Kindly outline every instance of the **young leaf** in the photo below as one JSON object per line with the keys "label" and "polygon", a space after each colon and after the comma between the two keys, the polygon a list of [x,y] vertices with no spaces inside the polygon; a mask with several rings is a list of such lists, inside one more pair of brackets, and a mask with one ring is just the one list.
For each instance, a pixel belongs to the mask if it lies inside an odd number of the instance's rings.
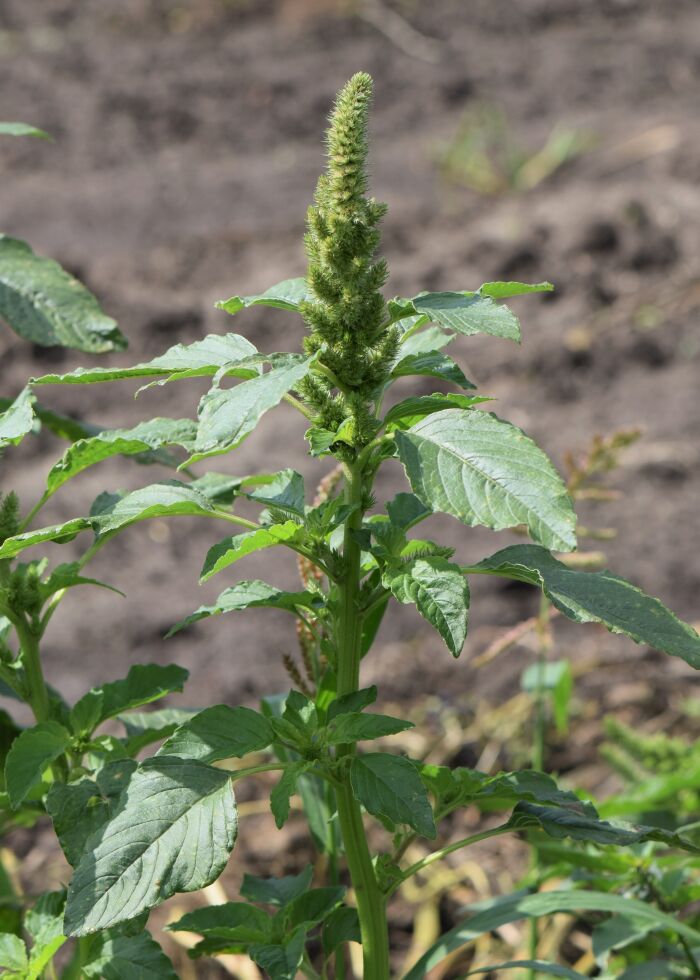
{"label": "young leaf", "polygon": [[531,692],[543,691],[551,694],[555,724],[559,734],[566,734],[568,726],[569,706],[573,685],[573,678],[570,661],[566,660],[561,660],[542,663],[533,663],[523,673],[521,679],[521,686],[524,691]]}
{"label": "young leaf", "polygon": [[243,308],[259,305],[278,308],[298,313],[300,303],[313,300],[314,296],[303,278],[296,278],[283,281],[271,287],[263,293],[244,297],[234,296],[226,300],[217,302],[215,307],[233,315]]}
{"label": "young leaf", "polygon": [[364,714],[357,712],[349,712],[338,715],[329,722],[327,733],[328,744],[336,745],[374,739],[392,735],[408,729],[414,727],[413,723],[400,719],[378,714]]}
{"label": "young leaf", "polygon": [[151,485],[132,492],[111,494],[107,493],[101,494],[94,502],[90,521],[97,535],[104,535],[119,530],[141,520],[166,516],[180,515],[209,516],[214,509],[212,504],[204,495],[176,480]]}
{"label": "young leaf", "polygon": [[97,353],[126,349],[127,343],[115,321],[104,314],[94,296],[73,277],[68,274],[55,261],[37,256],[25,242],[0,234],[0,315],[19,336],[41,346],[64,346],[90,353]]}
{"label": "young leaf", "polygon": [[31,125],[20,122],[0,122],[0,135],[23,136],[30,136],[47,140],[53,139],[48,133]]}
{"label": "young leaf", "polygon": [[140,665],[136,664],[131,667],[125,679],[105,684],[86,693],[76,704],[70,714],[71,726],[75,732],[89,733],[100,723],[124,711],[151,703],[172,692],[181,692],[189,674],[187,670],[176,665],[163,666],[154,664]]}
{"label": "young leaf", "polygon": [[307,930],[325,919],[343,899],[346,889],[342,886],[329,886],[320,888],[311,889],[294,899],[285,907],[284,914],[287,929],[294,929],[302,925]]}
{"label": "young leaf", "polygon": [[95,945],[90,946],[89,960],[80,968],[85,977],[96,980],[177,980],[177,976],[171,963],[160,946],[147,931],[143,931],[135,935],[120,935],[110,931],[99,937]]}
{"label": "young leaf", "polygon": [[508,281],[496,281],[482,284],[477,292],[483,296],[487,296],[493,299],[503,299],[519,295],[543,292],[550,292],[554,290],[554,286],[550,283],[546,281],[534,284],[530,284]]}
{"label": "young leaf", "polygon": [[[196,434],[196,423],[188,419],[177,420],[164,418],[156,418],[129,429],[104,430],[95,436],[77,441],[68,448],[61,459],[53,466],[47,478],[47,494],[53,494],[66,482],[87,468],[115,455],[130,456],[148,454],[164,446],[175,445],[187,447],[194,442]],[[155,462],[167,462],[166,457],[150,457]]]}
{"label": "young leaf", "polygon": [[252,944],[248,951],[251,959],[267,973],[271,980],[295,980],[302,962],[305,944],[305,932],[303,928],[298,928],[287,942],[283,944],[272,944],[268,945]]}
{"label": "young leaf", "polygon": [[455,394],[443,394],[435,393],[427,396],[416,396],[408,398],[392,407],[383,420],[388,433],[396,429],[406,429],[427,416],[446,409],[455,408],[468,409],[474,405],[493,400],[487,397],[474,397]]}
{"label": "young leaf", "polygon": [[299,777],[309,769],[311,764],[305,761],[300,761],[289,764],[271,793],[270,802],[276,825],[280,830],[289,818],[291,796],[297,791],[297,784]]}
{"label": "young leaf", "polygon": [[467,634],[470,595],[466,580],[459,567],[439,557],[429,557],[414,560],[401,565],[388,567],[383,576],[383,583],[399,601],[405,604],[413,603],[419,612],[440,634],[454,657],[459,656]]}
{"label": "young leaf", "polygon": [[293,592],[285,592],[258,580],[242,581],[222,592],[214,605],[201,607],[183,620],[172,626],[165,637],[170,637],[182,629],[204,618],[249,608],[262,606],[287,610],[293,613],[298,607],[316,610],[323,605],[323,600],[318,594],[307,591]]}
{"label": "young leaf", "polygon": [[32,945],[29,958],[29,966],[25,980],[37,980],[44,975],[44,970],[55,954],[68,939],[63,933],[63,910],[65,903],[65,892],[49,892],[41,895],[35,905],[26,915],[24,925],[32,940]]}
{"label": "young leaf", "polygon": [[224,904],[194,910],[166,927],[170,931],[189,931],[233,944],[269,941],[272,937],[272,920],[266,913],[252,905],[240,902],[229,902]]}
{"label": "young leaf", "polygon": [[399,454],[414,492],[434,510],[450,514],[468,525],[481,525],[498,530],[526,524],[534,541],[563,552],[575,548],[575,515],[565,485],[543,452],[521,430],[489,413],[477,411],[444,411],[428,417],[406,432],[397,431],[395,435]]}
{"label": "young leaf", "polygon": [[0,938],[0,968],[13,972],[12,980],[19,978],[23,980],[26,976],[28,968],[28,960],[26,946],[22,939],[12,933],[1,933]]}
{"label": "young leaf", "polygon": [[71,737],[68,731],[55,721],[46,721],[23,731],[14,741],[8,753],[5,765],[5,774],[6,788],[13,810],[20,805],[33,787],[40,779],[45,769],[54,761],[63,754],[70,743]]}
{"label": "young leaf", "polygon": [[373,685],[370,687],[361,689],[343,696],[334,698],[329,705],[327,715],[329,722],[343,714],[360,712],[366,707],[375,702],[377,697],[377,687]]}
{"label": "young leaf", "polygon": [[224,705],[216,705],[200,712],[183,724],[165,743],[157,755],[167,755],[209,763],[229,758],[239,758],[251,752],[264,749],[274,741],[274,733],[268,720],[262,715],[246,707],[231,708]]}
{"label": "young leaf", "polygon": [[[146,377],[165,377],[168,381],[193,377],[212,376],[225,366],[256,356],[258,351],[250,342],[236,334],[229,333],[222,336],[213,334],[190,345],[175,345],[163,354],[150,361],[126,368],[79,368],[64,375],[50,374],[33,379],[31,384],[85,384]],[[249,376],[255,375],[255,371],[251,370]]]}
{"label": "young leaf", "polygon": [[308,865],[297,875],[274,878],[262,878],[245,874],[240,889],[241,896],[252,902],[280,907],[285,906],[294,899],[307,891],[310,887],[313,876],[313,865]]}
{"label": "young leaf", "polygon": [[512,578],[540,587],[552,602],[565,616],[579,623],[599,622],[612,632],[627,635],[637,642],[681,658],[695,668],[700,668],[700,636],[688,625],[682,622],[657,599],[648,596],[628,581],[609,572],[583,572],[570,569],[543,549],[532,545],[517,545],[502,550],[472,567],[476,571]]}
{"label": "young leaf", "polygon": [[36,400],[30,388],[25,387],[9,406],[0,416],[0,449],[10,444],[15,445],[19,444],[27,433],[32,431],[35,425],[34,408]]}
{"label": "young leaf", "polygon": [[406,323],[416,320],[420,322],[420,327],[414,323],[415,329],[419,331],[406,336],[407,330],[401,340],[400,344],[400,355],[405,356],[422,354],[429,355],[439,351],[450,343],[455,337],[455,333],[444,330],[436,326],[430,326],[423,330],[424,324],[429,323],[428,317],[422,317],[418,318],[412,317],[407,319],[403,319],[396,325],[399,329]]}
{"label": "young leaf", "polygon": [[208,551],[200,576],[200,581],[204,582],[220,571],[242,558],[259,550],[302,539],[305,534],[304,530],[296,521],[290,520],[280,524],[273,524],[224,539]]}
{"label": "young leaf", "polygon": [[[396,378],[410,376],[427,376],[453,383],[465,390],[474,389],[476,386],[466,378],[461,369],[451,357],[440,353],[437,349],[413,353],[405,353],[392,370],[391,377]],[[416,338],[424,338],[424,334],[417,334]]]}
{"label": "young leaf", "polygon": [[425,837],[434,838],[436,834],[434,819],[425,788],[415,766],[405,758],[384,753],[369,753],[353,758],[350,769],[350,776],[353,794],[368,812],[382,820],[387,820],[393,823],[406,824]]}
{"label": "young leaf", "polygon": [[327,959],[341,945],[346,942],[361,942],[361,934],[358,914],[355,908],[344,906],[333,910],[324,921],[322,933],[322,942],[324,954]]}
{"label": "young leaf", "polygon": [[412,299],[397,299],[389,302],[389,309],[392,320],[398,320],[411,315],[426,315],[431,322],[450,329],[467,336],[478,334],[486,334],[520,342],[520,329],[517,317],[506,307],[494,302],[487,296],[469,292],[440,292],[436,293],[423,293]]}
{"label": "young leaf", "polygon": [[278,404],[281,400],[308,372],[313,359],[289,354],[267,373],[241,383],[230,389],[213,389],[201,400],[199,408],[199,425],[193,453],[183,466],[217,455],[229,452],[241,443],[255,428],[263,414]]}
{"label": "young leaf", "polygon": [[198,762],[170,757],[157,757],[144,761],[131,778],[128,790],[120,799],[116,813],[105,827],[91,837],[69,887],[65,924],[68,935],[81,936],[124,922],[157,905],[177,892],[188,892],[205,887],[217,878],[225,866],[237,835],[237,812],[229,774]]}
{"label": "young leaf", "polygon": [[252,489],[245,491],[245,496],[256,502],[263,503],[276,509],[302,517],[304,516],[305,493],[304,479],[301,474],[291,469],[286,469],[267,477]]}

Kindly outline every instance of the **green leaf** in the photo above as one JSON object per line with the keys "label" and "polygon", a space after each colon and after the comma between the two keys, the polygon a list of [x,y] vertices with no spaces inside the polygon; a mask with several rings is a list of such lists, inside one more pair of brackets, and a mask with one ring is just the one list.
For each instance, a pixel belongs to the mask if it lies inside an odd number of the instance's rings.
{"label": "green leaf", "polygon": [[[411,333],[406,337],[407,329],[400,342],[400,355],[407,356],[421,354],[429,355],[441,350],[455,338],[455,334],[444,330],[436,326],[430,326],[423,330],[423,326],[429,322],[428,317],[411,317],[407,319],[403,318],[398,325],[399,329],[411,321],[417,321],[412,325],[420,332]],[[420,328],[416,325],[420,322]]]}
{"label": "green leaf", "polygon": [[403,720],[379,714],[364,714],[357,712],[348,712],[336,716],[329,723],[326,737],[329,744],[343,744],[389,736],[414,727],[413,723]]}
{"label": "green leaf", "polygon": [[199,425],[193,453],[184,465],[188,465],[209,457],[229,452],[241,443],[255,428],[262,415],[278,404],[281,400],[308,372],[313,359],[289,354],[267,373],[241,383],[230,389],[213,389],[203,397],[199,407]]}
{"label": "green leaf", "polygon": [[474,915],[445,934],[432,946],[404,976],[403,980],[421,980],[447,956],[486,933],[523,918],[535,918],[545,915],[578,911],[594,911],[626,914],[639,921],[652,923],[655,928],[668,929],[682,935],[696,945],[700,943],[700,933],[676,917],[662,912],[652,904],[621,896],[602,892],[561,890],[531,895],[517,895],[483,904]]}
{"label": "green leaf", "polygon": [[[410,376],[427,376],[453,383],[465,390],[474,389],[476,386],[466,378],[461,369],[452,358],[441,353],[437,350],[428,350],[403,355],[391,372],[391,377],[396,378]],[[418,334],[415,338],[424,338],[424,334]]]}
{"label": "green leaf", "polygon": [[65,924],[68,935],[81,936],[124,922],[157,905],[177,892],[189,892],[205,887],[217,878],[226,864],[237,835],[237,812],[229,774],[198,762],[170,757],[157,757],[144,761],[131,778],[127,792],[120,799],[117,811],[108,824],[90,838],[69,888]]}
{"label": "green leaf", "polygon": [[243,297],[237,295],[225,300],[216,303],[216,308],[221,309],[233,315],[243,308],[259,305],[278,308],[298,313],[300,303],[314,300],[314,296],[303,278],[295,278],[282,281],[262,293]]}
{"label": "green leaf", "polygon": [[521,686],[524,691],[536,694],[540,690],[551,695],[554,712],[554,718],[558,734],[566,734],[568,727],[569,704],[573,686],[573,678],[570,661],[566,660],[560,660],[541,663],[537,662],[528,666],[521,676]]}
{"label": "green leaf", "polygon": [[94,502],[90,521],[97,535],[103,535],[114,532],[145,519],[176,515],[209,516],[214,509],[212,504],[204,495],[182,483],[177,481],[162,482],[131,492],[100,495]]}
{"label": "green leaf", "polygon": [[567,837],[582,841],[592,842],[603,845],[628,846],[648,841],[654,841],[695,853],[700,853],[700,849],[678,834],[657,828],[642,827],[634,828],[616,825],[569,807],[547,807],[532,803],[520,802],[514,811],[508,823],[515,829],[522,829],[532,826],[537,826],[550,836],[559,839]]}
{"label": "green leaf", "polygon": [[418,611],[440,634],[454,657],[459,656],[467,635],[470,594],[468,586],[459,566],[438,557],[430,557],[413,560],[397,567],[388,567],[383,576],[383,583],[401,603],[415,605]]}
{"label": "green leaf", "polygon": [[350,769],[350,775],[353,794],[368,812],[382,820],[387,820],[393,823],[406,824],[425,837],[434,838],[436,834],[435,824],[426,791],[415,765],[405,758],[384,753],[369,753],[353,758]]}
{"label": "green leaf", "polygon": [[300,927],[285,944],[265,945],[253,944],[248,951],[251,959],[267,973],[272,980],[295,980],[303,957],[305,942],[305,931]]}
{"label": "green leaf", "polygon": [[13,972],[24,978],[28,969],[28,958],[25,944],[22,939],[15,935],[10,933],[2,933],[0,936],[0,967]]}
{"label": "green leaf", "polygon": [[554,286],[550,283],[546,281],[534,284],[527,284],[509,281],[496,281],[482,284],[478,291],[480,295],[489,297],[493,299],[503,299],[519,295],[543,292],[550,292],[554,290]]}
{"label": "green leaf", "polygon": [[68,939],[63,933],[63,911],[65,903],[65,892],[51,892],[41,895],[35,905],[25,916],[25,927],[33,941],[29,959],[29,968],[26,976],[28,980],[39,980],[44,970],[55,954]]}
{"label": "green leaf", "polygon": [[377,689],[375,685],[349,693],[340,697],[335,697],[331,702],[328,708],[327,718],[329,722],[341,715],[349,713],[356,713],[361,711],[366,707],[374,703],[377,697]]}
{"label": "green leaf", "polygon": [[199,933],[203,936],[215,938],[232,944],[258,942],[265,942],[271,938],[271,919],[266,913],[252,905],[240,902],[230,902],[220,905],[196,909],[166,927],[169,931],[186,931]]}
{"label": "green leaf", "polygon": [[311,763],[304,761],[297,761],[289,764],[271,793],[270,798],[271,809],[278,829],[282,828],[289,817],[291,796],[297,791],[297,784],[299,777],[310,769]]}
{"label": "green leaf", "polygon": [[85,977],[97,980],[177,980],[177,976],[171,963],[159,945],[147,931],[134,935],[107,935],[99,938],[96,947],[91,947],[89,960],[80,968]]}
{"label": "green leaf", "polygon": [[266,748],[274,739],[274,733],[268,720],[257,712],[245,707],[230,708],[224,705],[215,705],[200,712],[183,724],[165,743],[157,755],[169,755],[209,763],[230,758],[239,758],[249,753]]}
{"label": "green leaf", "polygon": [[408,493],[398,493],[386,506],[387,513],[392,524],[406,531],[426,518],[431,515],[432,511],[416,495]]}
{"label": "green leaf", "polygon": [[280,907],[285,906],[294,899],[307,891],[310,887],[313,876],[313,865],[308,865],[297,875],[274,878],[262,878],[245,874],[240,889],[241,896],[252,902]]}
{"label": "green leaf", "polygon": [[[64,375],[50,374],[32,379],[32,384],[85,384],[137,378],[165,376],[167,381],[192,377],[213,376],[223,367],[255,356],[258,350],[246,339],[234,333],[222,335],[212,334],[190,345],[177,344],[153,360],[125,368],[79,368]],[[250,375],[257,373],[251,370]]]}
{"label": "green leaf", "polygon": [[333,910],[323,923],[322,942],[324,954],[327,959],[341,945],[346,942],[361,942],[360,922],[356,908],[344,906]]}
{"label": "green leaf", "polygon": [[[130,429],[102,430],[99,434],[73,443],[50,471],[47,480],[47,494],[53,494],[66,482],[87,468],[113,456],[120,455],[130,456],[149,454],[163,446],[174,445],[188,447],[194,440],[196,433],[196,423],[188,419],[177,420],[164,418],[155,418]],[[166,457],[155,457],[154,462],[167,462]]]}
{"label": "green leaf", "polygon": [[420,770],[423,780],[438,801],[438,810],[443,815],[460,806],[475,804],[488,809],[508,809],[520,801],[526,801],[572,807],[578,811],[595,815],[595,810],[590,804],[582,802],[573,792],[560,789],[550,776],[533,770],[525,770],[489,776],[478,771],[459,767],[452,769],[443,766],[423,765]]}
{"label": "green leaf", "polygon": [[127,736],[125,748],[130,756],[135,756],[141,749],[154,742],[167,738],[181,725],[198,712],[194,709],[165,708],[160,710],[144,712],[135,712],[116,716],[124,726]]}
{"label": "green leaf", "polygon": [[53,138],[44,131],[28,124],[20,122],[0,122],[0,135],[23,136],[30,136],[48,140]]}
{"label": "green leaf", "polygon": [[394,406],[388,412],[383,421],[388,432],[398,429],[406,429],[427,416],[446,409],[455,408],[468,409],[474,405],[493,400],[487,397],[474,397],[455,394],[443,394],[435,393],[428,396],[416,396],[408,398]]}
{"label": "green leaf", "polygon": [[[74,731],[88,734],[100,723],[129,709],[139,707],[157,700],[170,693],[181,691],[189,675],[188,671],[176,665],[163,666],[155,664],[140,665],[136,664],[131,667],[125,679],[107,683],[98,688],[93,688],[77,702],[70,714],[71,724]],[[82,719],[88,719],[87,727]]]}
{"label": "green leaf", "polygon": [[[106,822],[110,814],[110,804],[103,797],[99,786],[95,780],[86,778],[69,783],[54,782],[47,795],[46,808],[53,821],[55,831],[67,860],[73,867],[80,861],[87,838]],[[113,766],[122,763],[107,763]]]}
{"label": "green leaf", "polygon": [[245,491],[245,496],[253,501],[265,504],[272,508],[296,515],[300,517],[304,517],[305,494],[304,479],[301,474],[291,469],[286,469],[258,480],[260,484],[253,489]]}
{"label": "green leaf", "polygon": [[25,387],[5,411],[0,414],[0,448],[10,444],[15,445],[19,444],[27,433],[32,431],[35,425],[34,410],[36,399],[29,388]]}
{"label": "green leaf", "polygon": [[543,974],[566,978],[570,980],[588,980],[588,977],[567,967],[538,960],[518,960],[481,967],[462,975],[466,977],[481,974],[513,969],[534,970],[536,975]]}
{"label": "green leaf", "polygon": [[293,612],[299,607],[316,611],[322,606],[323,601],[319,594],[308,591],[285,592],[258,580],[242,581],[222,592],[214,605],[201,607],[193,613],[173,626],[165,636],[170,637],[182,629],[204,618],[253,607],[267,607],[283,609]]}
{"label": "green leaf", "polygon": [[26,243],[5,235],[0,235],[0,315],[20,337],[42,346],[64,346],[90,353],[97,353],[126,349],[127,343],[115,321],[104,314],[94,296],[81,284],[53,261],[36,255]]}
{"label": "green leaf", "polygon": [[328,886],[310,890],[292,900],[285,908],[285,919],[288,929],[294,929],[302,925],[307,930],[325,919],[343,899],[346,889],[342,886]]}
{"label": "green leaf", "polygon": [[14,741],[7,756],[5,767],[6,788],[13,810],[20,805],[33,787],[40,779],[45,769],[54,761],[63,754],[70,743],[71,737],[68,731],[55,721],[46,721],[23,731]]}
{"label": "green leaf", "polygon": [[412,299],[397,299],[389,302],[388,306],[392,320],[397,320],[410,315],[426,315],[431,322],[450,329],[467,336],[478,334],[486,334],[520,342],[520,329],[517,317],[506,307],[493,302],[489,297],[471,292],[437,292],[420,294]]}
{"label": "green leaf", "polygon": [[49,541],[63,543],[73,540],[80,531],[88,529],[91,525],[89,519],[77,518],[64,523],[26,532],[7,538],[0,546],[0,558],[10,558],[35,545]]}
{"label": "green leaf", "polygon": [[407,432],[396,431],[395,436],[400,456],[415,494],[434,510],[450,514],[470,526],[479,524],[497,530],[525,524],[534,540],[550,548],[565,551],[575,548],[575,515],[565,485],[543,452],[521,430],[489,413],[469,410],[440,412],[420,422]]}
{"label": "green leaf", "polygon": [[594,622],[602,623],[611,632],[627,635],[637,642],[681,658],[695,668],[700,668],[700,636],[688,625],[682,622],[657,599],[648,596],[628,581],[609,572],[582,572],[568,568],[542,548],[531,545],[517,545],[502,550],[473,567],[473,571],[505,576],[540,587],[556,608],[569,618],[579,623]]}
{"label": "green leaf", "polygon": [[204,582],[222,570],[244,557],[257,551],[302,539],[305,535],[304,529],[296,521],[290,520],[283,523],[266,526],[224,539],[208,551],[200,576],[200,582]]}

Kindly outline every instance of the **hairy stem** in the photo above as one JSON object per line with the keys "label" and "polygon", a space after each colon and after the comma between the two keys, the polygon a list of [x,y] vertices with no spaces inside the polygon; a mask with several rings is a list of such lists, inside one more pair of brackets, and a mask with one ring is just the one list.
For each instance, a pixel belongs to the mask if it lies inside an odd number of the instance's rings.
{"label": "hairy stem", "polygon": [[[364,969],[364,980],[389,980],[389,948],[385,901],[377,882],[366,838],[360,806],[353,795],[347,771],[342,784],[336,791],[339,821],[345,847],[347,861],[355,893],[362,937]],[[338,677],[337,694],[343,696],[359,689],[361,622],[359,606],[361,550],[353,534],[362,526],[362,510],[360,505],[350,516],[345,524],[344,541],[345,574],[340,585],[340,608],[337,633],[338,651],[337,673]],[[363,494],[362,470],[349,464],[346,468],[345,501],[351,505],[361,504]],[[349,744],[338,748],[338,757],[348,757],[354,754],[356,746]]]}

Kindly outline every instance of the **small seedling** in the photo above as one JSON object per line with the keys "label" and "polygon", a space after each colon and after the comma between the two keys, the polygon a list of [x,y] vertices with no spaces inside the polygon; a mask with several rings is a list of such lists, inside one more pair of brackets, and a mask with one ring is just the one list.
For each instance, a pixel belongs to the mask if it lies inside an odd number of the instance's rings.
{"label": "small seedling", "polygon": [[[280,774],[269,799],[278,828],[289,818],[291,797],[298,792],[326,875],[313,880],[312,867],[282,879],[244,877],[239,900],[190,912],[168,928],[200,934],[193,956],[246,952],[273,980],[349,976],[347,942],[361,941],[365,980],[388,980],[392,960],[386,910],[401,884],[451,853],[489,837],[532,830],[546,837],[625,847],[649,841],[692,851],[695,846],[672,828],[618,825],[602,820],[595,807],[534,770],[497,774],[429,765],[372,744],[412,727],[408,721],[370,711],[378,691],[361,685],[361,670],[389,602],[414,606],[443,639],[447,655],[459,656],[467,636],[471,578],[495,575],[538,587],[560,613],[577,622],[594,622],[700,667],[700,637],[661,604],[615,574],[573,570],[552,554],[576,548],[576,519],[567,487],[547,457],[523,431],[480,407],[484,399],[444,349],[457,335],[520,341],[520,323],[501,300],[551,289],[550,285],[491,281],[477,289],[384,300],[386,263],[376,257],[385,207],[367,196],[367,121],[373,84],[359,73],[340,92],[327,133],[328,164],[307,217],[308,274],[252,296],[234,296],[218,305],[232,316],[253,305],[286,309],[307,327],[300,352],[267,354],[236,333],[215,334],[132,367],[93,367],[35,378],[3,418],[27,433],[37,412],[33,391],[47,385],[84,385],[130,378],[161,385],[192,377],[213,379],[194,420],[155,418],[133,427],[74,436],[26,515],[14,497],[4,501],[0,553],[1,675],[9,691],[32,708],[37,724],[19,731],[10,718],[3,801],[8,820],[31,822],[48,812],[73,873],[67,892],[44,896],[23,919],[26,935],[8,931],[0,943],[0,962],[14,977],[40,977],[67,938],[77,940],[62,977],[176,976],[145,924],[149,911],[174,895],[203,888],[220,877],[238,835],[236,782],[270,772]],[[125,679],[97,686],[71,707],[44,682],[40,646],[53,614],[69,588],[87,583],[84,567],[124,529],[147,519],[197,515],[224,528],[224,536],[204,557],[201,580],[232,572],[237,561],[262,549],[285,548],[300,559],[304,586],[293,593],[259,580],[233,581],[212,605],[202,606],[171,628],[172,633],[217,616],[207,627],[226,629],[228,616],[254,606],[287,610],[299,624],[304,672],[296,689],[255,709],[215,705],[198,712],[139,710],[183,686],[187,672],[176,666],[134,665]],[[548,893],[510,895],[479,908],[408,967],[404,980],[417,980],[482,934],[519,919],[588,909],[657,919],[661,912],[627,896],[579,889],[573,882]],[[332,472],[318,499],[308,503],[303,477],[291,468],[240,477],[196,467],[236,450],[264,414],[282,403],[306,418],[309,453]],[[131,492],[102,492],[88,513],[57,525],[39,526],[39,511],[69,481],[97,462],[118,455],[178,466],[178,476]],[[450,515],[466,527],[525,528],[533,543],[511,545],[478,561],[413,531],[435,512]],[[413,840],[435,840],[444,819],[466,805],[507,812],[505,820],[408,864],[406,855]],[[28,547],[82,539],[92,536],[80,559],[49,571],[46,561],[12,564]],[[375,500],[376,474],[389,459],[402,464],[409,485],[388,502]],[[384,400],[416,375],[451,385],[452,392]],[[555,965],[524,961],[514,966],[574,977]],[[260,506],[256,521],[236,512],[241,501]],[[117,718],[123,734],[104,734],[102,724]],[[698,944],[700,933],[682,924],[675,928]]]}

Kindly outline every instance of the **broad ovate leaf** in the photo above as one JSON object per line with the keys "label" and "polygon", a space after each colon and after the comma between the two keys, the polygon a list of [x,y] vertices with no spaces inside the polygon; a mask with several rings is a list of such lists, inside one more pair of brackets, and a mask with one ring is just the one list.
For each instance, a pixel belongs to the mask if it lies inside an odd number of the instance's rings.
{"label": "broad ovate leaf", "polygon": [[415,765],[405,758],[384,753],[368,753],[353,758],[350,769],[350,776],[353,794],[368,812],[382,820],[387,820],[393,824],[406,824],[424,837],[435,838],[436,830],[433,815],[425,788]]}
{"label": "broad ovate leaf", "polygon": [[126,349],[127,343],[114,320],[104,314],[95,298],[85,287],[53,261],[36,255],[25,242],[0,234],[0,315],[16,333],[24,339],[42,346],[64,346],[90,353],[98,353]]}
{"label": "broad ovate leaf", "polygon": [[[465,390],[473,390],[476,386],[467,379],[461,369],[453,359],[437,350],[430,350],[407,354],[402,347],[402,355],[391,372],[393,378],[416,376],[422,376],[431,377],[453,383]],[[421,333],[414,336],[416,341],[420,339],[425,342],[426,334]]]}
{"label": "broad ovate leaf", "polygon": [[384,572],[383,583],[402,604],[414,604],[419,612],[440,634],[453,656],[459,656],[467,636],[470,594],[468,586],[459,566],[439,557],[427,557],[403,563],[399,566],[391,566]]}
{"label": "broad ovate leaf", "polygon": [[204,763],[211,763],[225,759],[242,757],[248,753],[264,749],[274,741],[274,733],[269,722],[263,715],[246,707],[231,708],[224,705],[215,705],[200,712],[187,721],[164,743],[157,754],[197,760]]}
{"label": "broad ovate leaf", "polygon": [[209,516],[215,508],[208,498],[196,490],[178,481],[168,481],[151,485],[132,492],[100,495],[93,504],[90,522],[98,536],[113,533],[141,520],[175,515],[190,516]]}
{"label": "broad ovate leaf", "polygon": [[5,769],[6,788],[12,807],[17,808],[40,779],[45,769],[55,760],[66,751],[71,739],[69,732],[61,725],[54,721],[46,721],[25,730],[14,740],[6,758]]}
{"label": "broad ovate leaf", "polygon": [[406,316],[426,316],[430,322],[464,335],[486,334],[520,342],[520,327],[517,317],[508,308],[493,301],[490,297],[472,292],[437,292],[421,294],[412,299],[397,299],[389,302],[389,312],[393,320],[402,319]]}
{"label": "broad ovate leaf", "polygon": [[532,545],[517,545],[502,550],[469,569],[479,573],[498,575],[529,583],[541,588],[557,609],[569,618],[580,623],[599,622],[612,632],[624,634],[637,642],[681,658],[695,668],[700,668],[700,636],[692,627],[681,621],[657,599],[647,595],[630,582],[607,571],[587,572],[570,569],[542,548]]}
{"label": "broad ovate leaf", "polygon": [[237,812],[229,773],[195,761],[163,756],[145,761],[133,775],[112,819],[90,838],[69,888],[65,922],[67,934],[77,936],[86,935],[125,922],[163,902],[177,892],[188,892],[204,888],[217,878],[225,866],[237,835]]}
{"label": "broad ovate leaf", "polygon": [[177,975],[172,964],[160,946],[146,930],[136,935],[121,935],[108,932],[100,938],[96,945],[90,947],[89,959],[82,967],[82,974],[90,980],[177,980]]}
{"label": "broad ovate leaf", "polygon": [[283,591],[259,580],[242,581],[223,591],[213,605],[203,606],[172,627],[165,636],[169,637],[186,627],[202,619],[248,608],[261,607],[277,608],[295,612],[298,607],[312,610],[316,610],[322,606],[323,602],[320,594],[308,591],[290,592]]}
{"label": "broad ovate leaf", "polygon": [[497,530],[525,524],[534,540],[546,547],[568,552],[576,546],[575,530],[576,518],[564,483],[544,453],[521,430],[489,413],[473,410],[447,410],[429,416],[405,432],[397,431],[395,436],[399,455],[415,494],[435,511],[451,514],[467,525],[481,525]]}
{"label": "broad ovate leaf", "polygon": [[316,299],[303,278],[295,278],[282,281],[262,293],[242,297],[237,295],[216,303],[216,307],[225,311],[232,315],[244,308],[260,305],[297,312],[301,303]]}
{"label": "broad ovate leaf", "polygon": [[204,582],[217,573],[244,557],[259,550],[290,543],[303,538],[305,533],[303,527],[291,520],[280,524],[273,524],[224,539],[208,551],[200,576],[200,581]]}

